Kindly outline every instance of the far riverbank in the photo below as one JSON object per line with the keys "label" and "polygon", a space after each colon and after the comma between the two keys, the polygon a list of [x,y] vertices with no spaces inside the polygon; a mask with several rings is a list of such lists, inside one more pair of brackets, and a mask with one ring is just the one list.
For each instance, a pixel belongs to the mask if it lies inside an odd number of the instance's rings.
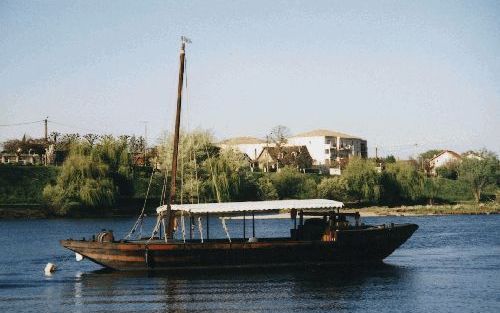
{"label": "far riverbank", "polygon": [[374,216],[420,216],[443,215],[469,215],[492,214],[500,214],[500,203],[489,202],[487,203],[481,203],[477,204],[475,203],[457,204],[435,205],[422,205],[406,206],[390,207],[384,206],[382,207],[378,206],[368,207],[357,209],[346,209],[345,212],[360,212],[361,216],[369,217]]}
{"label": "far riverbank", "polygon": [[[403,206],[392,207],[382,206],[375,206],[359,208],[347,208],[341,210],[344,212],[359,212],[362,217],[389,216],[422,216],[445,215],[477,215],[500,214],[500,204],[495,202],[489,202],[480,204],[470,203],[458,204],[436,205],[425,205]],[[37,219],[60,218],[60,216],[56,216],[47,208],[43,206],[33,206],[29,207],[17,206],[2,206],[0,209],[0,219]],[[129,209],[125,212],[121,211],[116,211],[103,216],[94,214],[87,215],[83,214],[73,218],[105,217],[112,218],[119,217],[136,216],[140,210],[134,211]],[[261,219],[276,218],[288,218],[291,216],[287,213],[280,214],[259,216],[255,217]],[[154,215],[154,210],[149,213]],[[235,220],[239,217],[233,217]]]}

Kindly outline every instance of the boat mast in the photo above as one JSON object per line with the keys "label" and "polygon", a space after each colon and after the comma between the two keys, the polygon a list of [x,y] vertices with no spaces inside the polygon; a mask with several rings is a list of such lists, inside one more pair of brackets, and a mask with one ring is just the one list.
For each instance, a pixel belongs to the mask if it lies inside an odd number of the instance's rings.
{"label": "boat mast", "polygon": [[177,103],[175,124],[174,139],[174,143],[172,159],[171,182],[170,194],[167,200],[167,206],[166,215],[167,223],[165,231],[165,238],[168,239],[172,237],[172,222],[171,205],[175,199],[176,189],[176,180],[177,166],[178,152],[179,136],[180,120],[182,97],[183,80],[184,76],[185,62],[185,44],[192,42],[187,38],[181,35],[180,62],[178,84],[178,88]]}

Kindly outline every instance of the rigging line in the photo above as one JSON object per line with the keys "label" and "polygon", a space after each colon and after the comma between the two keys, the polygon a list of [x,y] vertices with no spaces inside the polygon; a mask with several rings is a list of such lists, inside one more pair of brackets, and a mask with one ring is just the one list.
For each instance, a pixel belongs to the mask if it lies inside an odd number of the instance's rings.
{"label": "rigging line", "polygon": [[200,195],[199,186],[198,173],[197,164],[196,153],[194,153],[194,157],[195,171],[196,189],[197,201],[198,205],[200,202]]}
{"label": "rigging line", "polygon": [[148,187],[147,190],[145,197],[143,206],[140,214],[137,220],[132,228],[126,236],[125,239],[129,238],[136,230],[138,225],[140,225],[142,229],[142,223],[147,202],[148,197],[154,174],[154,168],[153,168],[149,181]]}
{"label": "rigging line", "polygon": [[183,204],[184,190],[184,153],[182,153],[181,156],[181,177],[180,194],[180,204]]}
{"label": "rigging line", "polygon": [[44,122],[44,120],[39,120],[37,121],[27,122],[23,122],[8,124],[0,124],[0,127],[5,127],[18,126],[32,124]]}
{"label": "rigging line", "polygon": [[411,148],[414,147],[422,147],[430,145],[435,145],[449,143],[449,141],[441,140],[427,140],[423,139],[412,143],[399,144],[391,145],[376,145],[378,144],[374,144],[380,148],[385,149],[391,149],[407,147]]}
{"label": "rigging line", "polygon": [[153,229],[151,236],[146,242],[146,244],[149,244],[150,241],[153,240],[154,237],[158,232],[160,228],[161,223],[163,219],[160,213],[157,218],[157,220],[154,228]]}
{"label": "rigging line", "polygon": [[160,201],[160,205],[165,205],[165,199],[167,187],[168,179],[168,170],[166,164],[165,166],[165,172],[163,181],[162,192]]}
{"label": "rigging line", "polygon": [[186,89],[188,87],[188,83],[187,68],[187,57],[185,56],[184,70],[185,76],[185,85]]}

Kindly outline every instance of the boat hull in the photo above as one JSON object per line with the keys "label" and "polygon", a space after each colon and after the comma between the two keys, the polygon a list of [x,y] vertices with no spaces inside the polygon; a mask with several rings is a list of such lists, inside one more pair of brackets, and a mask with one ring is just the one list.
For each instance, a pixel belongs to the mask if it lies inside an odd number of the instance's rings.
{"label": "boat hull", "polygon": [[184,242],[140,241],[104,242],[75,240],[62,240],[61,244],[65,247],[84,256],[88,259],[105,267],[117,270],[172,270],[186,268],[260,267],[286,265],[343,263],[348,264],[354,263],[375,262],[383,260],[408,239],[419,226],[413,224],[402,224],[389,227],[376,227],[337,231],[333,241],[298,241],[287,238],[279,238],[261,239],[257,242],[217,240],[205,242]]}

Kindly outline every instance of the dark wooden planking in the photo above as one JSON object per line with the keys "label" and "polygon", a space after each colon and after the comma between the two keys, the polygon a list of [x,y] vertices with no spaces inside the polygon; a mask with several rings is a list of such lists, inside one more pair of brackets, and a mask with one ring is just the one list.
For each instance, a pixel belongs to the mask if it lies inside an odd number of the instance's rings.
{"label": "dark wooden planking", "polygon": [[277,240],[261,241],[253,243],[243,242],[235,242],[231,243],[218,241],[201,243],[161,243],[157,242],[148,244],[143,243],[125,242],[102,243],[90,241],[66,240],[60,242],[63,246],[78,253],[103,266],[119,270],[132,270],[137,269],[144,270],[207,267],[238,267],[265,266],[286,264],[343,263],[354,263],[380,261],[389,255],[398,247],[408,239],[419,226],[412,224],[404,224],[385,228],[376,228],[361,230],[353,230],[337,231],[336,241],[327,242],[321,241],[309,241]]}

